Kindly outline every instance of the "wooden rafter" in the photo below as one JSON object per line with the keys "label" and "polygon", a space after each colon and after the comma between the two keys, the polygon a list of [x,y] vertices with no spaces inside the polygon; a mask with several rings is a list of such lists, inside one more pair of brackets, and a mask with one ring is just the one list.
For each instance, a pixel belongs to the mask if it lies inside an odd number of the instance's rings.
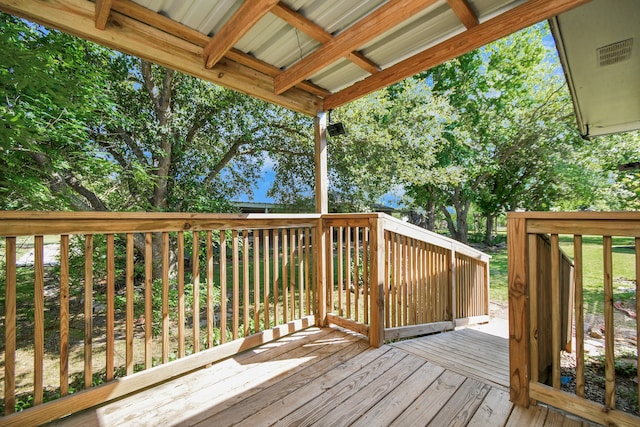
{"label": "wooden rafter", "polygon": [[[193,29],[129,0],[113,0],[113,10],[158,29],[201,47],[205,46],[210,42],[211,38]],[[230,59],[267,75],[274,77],[282,72],[279,68],[258,59],[234,48],[227,52],[225,56]],[[326,90],[306,81],[304,81],[296,86],[315,95],[322,97],[327,97],[330,93]]]}
{"label": "wooden rafter", "polygon": [[464,24],[467,29],[473,28],[479,24],[478,18],[466,0],[447,0],[450,6],[463,24]]}
{"label": "wooden rafter", "polygon": [[332,109],[345,104],[363,96],[412,76],[520,30],[564,12],[585,3],[591,0],[558,0],[551,2],[547,0],[529,0],[529,1],[470,29],[376,74],[326,98],[324,103],[325,109]]}
{"label": "wooden rafter", "polygon": [[[317,41],[324,44],[330,42],[334,37],[320,26],[289,7],[280,1],[270,12],[274,14],[294,27],[308,35]],[[362,54],[356,51],[347,53],[346,58],[369,73],[374,74],[380,70],[379,66],[375,63],[367,58]]]}
{"label": "wooden rafter", "polygon": [[297,63],[275,78],[276,93],[280,94],[322,69],[351,52],[358,50],[361,46],[374,39],[381,34],[403,22],[436,2],[438,0],[391,0],[348,28],[330,41]]}
{"label": "wooden rafter", "polygon": [[312,116],[322,109],[322,98],[296,87],[281,96],[274,95],[273,77],[227,58],[220,61],[211,69],[205,69],[202,62],[201,47],[145,23],[112,10],[109,23],[104,30],[95,29],[95,8],[94,3],[84,0],[28,1],[0,0],[0,10],[14,15],[23,17],[33,21],[141,58],[250,95]]}
{"label": "wooden rafter", "polygon": [[252,27],[278,3],[278,0],[253,0],[243,2],[241,6],[210,41],[204,48],[203,54],[206,68],[212,68]]}
{"label": "wooden rafter", "polygon": [[95,26],[97,29],[104,30],[112,7],[112,0],[95,0]]}

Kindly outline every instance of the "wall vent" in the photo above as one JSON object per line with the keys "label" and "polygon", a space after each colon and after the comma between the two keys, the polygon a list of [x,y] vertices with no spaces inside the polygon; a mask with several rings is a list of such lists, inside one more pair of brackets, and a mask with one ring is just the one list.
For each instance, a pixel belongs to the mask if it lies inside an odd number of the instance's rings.
{"label": "wall vent", "polygon": [[633,42],[633,38],[624,40],[597,49],[597,53],[600,66],[612,65],[629,59],[631,56]]}

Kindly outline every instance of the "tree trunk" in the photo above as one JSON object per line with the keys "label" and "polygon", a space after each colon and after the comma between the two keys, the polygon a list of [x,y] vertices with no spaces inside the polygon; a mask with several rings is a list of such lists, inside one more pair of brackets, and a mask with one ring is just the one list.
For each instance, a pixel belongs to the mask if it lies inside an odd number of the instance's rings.
{"label": "tree trunk", "polygon": [[426,229],[431,231],[435,231],[436,209],[435,202],[431,200],[430,200],[425,208],[426,210]]}
{"label": "tree trunk", "polygon": [[488,214],[486,217],[486,226],[484,242],[486,245],[490,245],[492,243],[493,239],[493,231],[495,216],[494,214]]}

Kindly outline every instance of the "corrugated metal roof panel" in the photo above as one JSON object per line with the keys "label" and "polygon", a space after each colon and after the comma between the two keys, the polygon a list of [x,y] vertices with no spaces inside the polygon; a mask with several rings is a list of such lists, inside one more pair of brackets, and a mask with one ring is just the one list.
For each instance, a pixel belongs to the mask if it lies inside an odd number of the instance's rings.
{"label": "corrugated metal roof panel", "polygon": [[[439,0],[420,13],[356,49],[382,69],[395,64],[464,30],[463,25],[445,0]],[[236,43],[234,47],[278,68],[285,69],[296,63],[322,45],[319,42],[272,14],[267,14]],[[164,15],[204,34],[216,34],[242,4],[244,0],[133,0],[137,3]],[[285,4],[335,36],[341,33],[385,3],[385,0],[284,0]],[[331,92],[335,92],[369,76],[368,72],[344,59],[337,58],[335,62],[311,76],[309,80]],[[486,20],[496,14],[523,2],[525,0],[469,0],[469,4],[480,20]]]}
{"label": "corrugated metal roof panel", "polygon": [[329,87],[333,88],[333,91],[337,91],[365,78],[370,75],[368,73],[348,60],[343,59],[334,63],[330,66],[310,77],[310,80],[316,85],[327,88]]}

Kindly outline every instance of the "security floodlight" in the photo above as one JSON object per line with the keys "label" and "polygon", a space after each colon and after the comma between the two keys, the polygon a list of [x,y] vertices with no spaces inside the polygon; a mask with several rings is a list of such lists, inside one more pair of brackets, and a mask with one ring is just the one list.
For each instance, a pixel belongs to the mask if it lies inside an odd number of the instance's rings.
{"label": "security floodlight", "polygon": [[331,121],[331,114],[332,110],[329,110],[329,116],[328,114],[329,123],[327,126],[327,131],[329,135],[333,137],[346,134],[346,130],[343,124],[343,123],[340,122],[332,124]]}

